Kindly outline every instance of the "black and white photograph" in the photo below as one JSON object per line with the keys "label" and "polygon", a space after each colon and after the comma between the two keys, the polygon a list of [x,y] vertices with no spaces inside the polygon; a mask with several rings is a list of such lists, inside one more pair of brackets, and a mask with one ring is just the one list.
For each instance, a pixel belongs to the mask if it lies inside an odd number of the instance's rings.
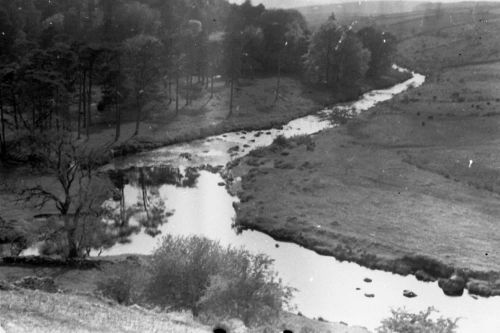
{"label": "black and white photograph", "polygon": [[420,0],[0,0],[0,333],[500,333],[500,1]]}

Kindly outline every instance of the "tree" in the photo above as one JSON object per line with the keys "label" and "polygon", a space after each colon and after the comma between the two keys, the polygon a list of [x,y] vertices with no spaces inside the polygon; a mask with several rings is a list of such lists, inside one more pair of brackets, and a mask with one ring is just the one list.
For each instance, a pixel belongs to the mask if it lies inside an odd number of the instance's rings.
{"label": "tree", "polygon": [[13,46],[15,39],[17,31],[15,26],[12,22],[8,14],[4,9],[0,7],[0,59],[5,56],[9,56],[11,51],[11,47]]}
{"label": "tree", "polygon": [[331,86],[334,82],[334,72],[339,70],[335,60],[335,55],[341,40],[343,33],[341,26],[337,22],[332,14],[326,23],[320,26],[317,32],[313,34],[307,54],[305,58],[305,63],[308,79],[313,82],[324,83]]}
{"label": "tree", "polygon": [[230,96],[228,117],[232,117],[234,94],[234,86],[236,82],[241,74],[243,40],[243,31],[244,27],[238,10],[238,6],[234,5],[231,8],[230,19],[226,28],[223,50],[224,48],[224,72],[226,80],[230,85]]}
{"label": "tree", "polygon": [[160,65],[162,46],[161,41],[156,37],[148,35],[138,35],[124,41],[123,45],[124,59],[124,69],[128,76],[131,82],[132,88],[136,103],[136,126],[134,135],[138,135],[141,118],[141,111],[147,96],[151,94],[154,90],[157,82],[161,76],[161,72],[157,69]]}
{"label": "tree", "polygon": [[361,42],[358,38],[355,33],[350,30],[344,33],[343,38],[336,52],[336,62],[338,67],[336,81],[338,84],[350,87],[354,86],[358,81],[365,76],[370,58],[370,52],[364,48]]}
{"label": "tree", "polygon": [[222,47],[223,41],[223,33],[219,33],[217,34],[211,34],[208,38],[208,44],[207,48],[208,56],[208,70],[210,78],[210,98],[213,98],[214,94],[214,77],[218,74],[221,69]]}
{"label": "tree", "polygon": [[389,33],[379,31],[373,27],[366,27],[356,32],[364,46],[364,47],[370,51],[371,56],[367,73],[367,76],[372,77],[377,77],[383,74],[391,68],[396,48],[396,40],[395,36]]}
{"label": "tree", "polygon": [[[110,196],[110,188],[105,185],[106,181],[97,174],[97,165],[95,161],[95,153],[78,146],[69,132],[62,131],[48,133],[39,136],[36,145],[32,148],[40,158],[36,168],[42,168],[57,181],[51,185],[47,184],[40,184],[27,188],[22,189],[19,194],[19,200],[24,202],[33,203],[35,207],[42,208],[49,204],[53,206],[58,212],[56,219],[56,227],[53,234],[64,234],[63,245],[64,256],[68,258],[74,258],[82,256],[94,233],[104,233],[107,228],[101,218],[104,212],[103,202]],[[93,244],[96,248],[99,244]]]}
{"label": "tree", "polygon": [[[261,59],[265,72],[277,72],[279,62],[282,70],[286,72],[298,72],[302,66],[302,57],[307,51],[307,40],[309,34],[306,21],[300,12],[293,10],[274,9],[265,11],[260,18],[260,23],[263,33],[263,46],[264,50],[262,60]],[[284,52],[284,46],[286,42],[286,52]]]}
{"label": "tree", "polygon": [[368,50],[364,49],[356,34],[352,32],[350,27],[342,27],[338,25],[333,15],[325,22],[313,36],[305,62],[308,79],[313,82],[325,84],[330,87],[334,88],[338,88],[342,86],[353,87],[357,82],[361,78],[365,75],[370,58],[370,54]]}
{"label": "tree", "polygon": [[116,48],[112,48],[107,50],[104,58],[103,65],[100,69],[101,75],[102,99],[97,108],[103,110],[108,107],[115,113],[115,141],[119,140],[121,129],[121,105],[128,95],[128,90],[124,85],[126,78],[122,70],[122,63],[120,50]]}

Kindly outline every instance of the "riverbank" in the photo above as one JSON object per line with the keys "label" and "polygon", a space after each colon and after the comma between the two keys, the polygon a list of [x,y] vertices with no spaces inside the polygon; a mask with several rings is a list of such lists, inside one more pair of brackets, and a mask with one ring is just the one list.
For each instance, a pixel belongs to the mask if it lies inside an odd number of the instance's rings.
{"label": "riverbank", "polygon": [[355,99],[367,91],[386,88],[409,78],[409,74],[393,70],[388,74],[376,80],[366,80],[360,84],[358,91],[344,91],[332,92],[323,88],[307,86],[297,79],[290,77],[282,77],[280,85],[280,99],[275,103],[276,77],[259,78],[252,80],[242,78],[240,85],[236,88],[233,114],[229,117],[229,89],[221,82],[216,82],[214,97],[207,90],[188,106],[181,107],[179,114],[175,115],[173,103],[165,110],[158,110],[150,113],[148,119],[142,122],[140,135],[134,137],[135,122],[122,124],[121,139],[114,142],[114,130],[110,124],[93,132],[85,145],[92,148],[106,146],[114,157],[128,155],[178,143],[190,141],[229,132],[259,130],[279,127],[294,119],[310,114],[330,105]]}
{"label": "riverbank", "polygon": [[[198,318],[194,318],[190,312],[169,312],[157,309],[146,309],[136,305],[124,306],[99,296],[95,291],[97,284],[110,276],[110,272],[118,266],[131,265],[135,267],[145,261],[147,256],[115,256],[101,258],[97,260],[88,260],[87,263],[96,263],[86,268],[59,266],[53,260],[49,266],[16,265],[0,263],[0,327],[7,332],[66,332],[70,331],[83,332],[151,332],[155,331],[182,332],[211,332],[215,326],[221,326],[235,333],[252,333],[262,332],[264,328],[247,328],[238,320],[224,320],[220,322],[202,321]],[[287,312],[283,313],[279,321],[267,329],[278,331],[287,329],[297,332],[368,333],[364,328],[310,319]],[[9,290],[10,284],[27,276],[36,276],[40,278],[49,278],[59,290],[56,294],[35,290],[16,288]]]}
{"label": "riverbank", "polygon": [[498,223],[500,193],[498,164],[500,133],[497,129],[500,124],[498,84],[500,65],[496,63],[456,68],[443,72],[439,79],[402,94],[340,127],[315,135],[309,144],[290,143],[259,150],[242,159],[233,170],[233,177],[242,176],[236,225],[242,228],[256,229],[281,240],[292,241],[320,253],[334,256],[338,259],[353,261],[365,266],[402,274],[414,274],[425,280],[450,277],[455,271],[466,278],[469,292],[487,296],[500,294],[500,254],[497,249],[500,239]]}

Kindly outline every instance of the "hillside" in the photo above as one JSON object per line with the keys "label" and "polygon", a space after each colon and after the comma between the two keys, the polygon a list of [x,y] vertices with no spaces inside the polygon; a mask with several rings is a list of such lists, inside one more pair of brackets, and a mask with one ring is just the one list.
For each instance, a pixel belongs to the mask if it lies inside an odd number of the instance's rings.
{"label": "hillside", "polygon": [[20,333],[25,332],[45,332],[49,333],[68,332],[165,332],[179,333],[190,332],[196,333],[210,332],[210,327],[202,325],[194,321],[191,315],[184,313],[160,313],[136,307],[126,307],[92,297],[67,294],[51,294],[35,291],[22,290],[20,291],[0,291],[0,325],[7,333],[12,332]]}
{"label": "hillside", "polygon": [[313,29],[326,21],[331,14],[334,13],[338,20],[344,23],[352,22],[358,18],[363,17],[385,16],[404,13],[410,13],[416,10],[420,4],[425,3],[418,1],[374,1],[352,2],[344,2],[340,3],[336,1],[331,2],[323,5],[297,6],[297,8],[304,16],[309,24]]}
{"label": "hillside", "polygon": [[[264,328],[247,329],[239,320],[229,320],[207,324],[202,324],[193,318],[190,313],[166,312],[159,310],[150,310],[135,306],[126,307],[106,300],[87,295],[63,294],[52,294],[30,290],[4,291],[0,290],[0,332],[13,333],[61,333],[65,332],[84,333],[146,332],[193,333],[212,332],[214,327],[221,327],[233,333],[253,333],[262,332]],[[271,330],[279,331],[285,328],[299,332],[338,333],[369,333],[366,329],[358,327],[349,327],[345,325],[316,321],[292,314],[284,314],[280,321]]]}

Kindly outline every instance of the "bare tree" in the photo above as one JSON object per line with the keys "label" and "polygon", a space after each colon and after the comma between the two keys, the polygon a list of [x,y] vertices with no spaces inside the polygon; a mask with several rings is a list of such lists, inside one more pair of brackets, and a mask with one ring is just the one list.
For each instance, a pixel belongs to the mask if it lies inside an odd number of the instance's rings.
{"label": "bare tree", "polygon": [[55,182],[51,185],[41,184],[22,189],[19,194],[19,200],[32,203],[36,207],[40,209],[50,204],[57,208],[60,225],[55,232],[64,234],[65,238],[64,243],[66,258],[73,258],[81,256],[88,243],[88,238],[91,233],[87,228],[89,224],[102,223],[103,207],[103,203],[110,195],[111,187],[107,187],[102,177],[97,174],[97,166],[95,162],[95,152],[89,152],[76,145],[76,140],[68,132],[58,132],[44,137],[37,146],[41,159],[41,164],[49,175],[55,178]]}

